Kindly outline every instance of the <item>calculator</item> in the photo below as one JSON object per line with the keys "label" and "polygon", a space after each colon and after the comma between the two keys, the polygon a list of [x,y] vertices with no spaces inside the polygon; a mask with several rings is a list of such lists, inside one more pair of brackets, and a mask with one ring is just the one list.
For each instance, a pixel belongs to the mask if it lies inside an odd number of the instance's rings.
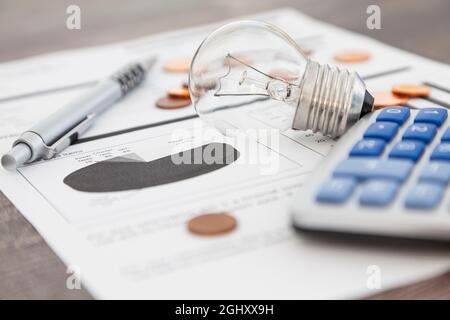
{"label": "calculator", "polygon": [[450,149],[450,122],[447,109],[439,107],[426,108],[418,110],[400,106],[395,106],[378,110],[364,117],[349,130],[338,142],[330,153],[312,174],[308,181],[294,198],[293,211],[293,219],[295,227],[304,231],[317,231],[332,233],[424,240],[450,241]]}

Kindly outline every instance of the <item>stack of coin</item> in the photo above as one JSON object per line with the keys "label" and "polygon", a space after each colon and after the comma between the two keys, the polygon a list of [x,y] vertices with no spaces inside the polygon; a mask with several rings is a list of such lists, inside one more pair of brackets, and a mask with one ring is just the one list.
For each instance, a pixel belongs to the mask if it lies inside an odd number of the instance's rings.
{"label": "stack of coin", "polygon": [[168,97],[176,99],[181,99],[179,100],[186,99],[190,99],[189,91],[187,88],[183,87],[179,88],[173,88],[168,90],[167,93]]}
{"label": "stack of coin", "polygon": [[425,97],[429,96],[430,92],[430,88],[424,85],[412,84],[400,84],[398,85],[394,85],[391,89],[391,91],[374,92],[373,96],[375,100],[374,105],[376,109],[382,108],[388,106],[392,106],[403,105],[407,104],[410,98]]}
{"label": "stack of coin", "polygon": [[180,87],[174,88],[167,90],[166,96],[159,98],[156,102],[156,106],[163,109],[177,109],[189,106],[191,102],[190,96],[187,84],[184,84]]}

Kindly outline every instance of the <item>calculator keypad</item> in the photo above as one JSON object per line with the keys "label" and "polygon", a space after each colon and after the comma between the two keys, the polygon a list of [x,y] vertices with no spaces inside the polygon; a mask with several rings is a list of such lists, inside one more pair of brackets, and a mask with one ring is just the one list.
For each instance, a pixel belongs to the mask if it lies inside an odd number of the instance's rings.
{"label": "calculator keypad", "polygon": [[419,112],[415,118],[414,121],[416,123],[430,123],[440,127],[447,117],[447,110],[442,108],[426,108],[428,109],[420,110]]}
{"label": "calculator keypad", "polygon": [[437,129],[436,125],[432,124],[422,123],[417,123],[413,124],[408,127],[403,135],[403,139],[406,140],[417,140],[421,141],[425,143],[429,143],[434,137],[437,131]]}
{"label": "calculator keypad", "polygon": [[400,125],[402,125],[410,116],[410,112],[409,108],[399,107],[393,107],[389,108],[386,108],[381,111],[377,118],[377,122],[379,121],[383,121],[394,122]]}
{"label": "calculator keypad", "polygon": [[[410,109],[406,107],[389,107],[380,111],[375,121],[370,124],[362,135],[348,151],[348,157],[337,164],[331,174],[330,180],[324,182],[316,196],[317,202],[338,203],[343,204],[353,199],[361,206],[380,207],[387,206],[397,201],[405,208],[426,210],[436,208],[442,201],[445,190],[450,182],[450,127],[439,129],[447,119],[448,110],[441,108],[429,108],[421,110],[412,118]],[[414,177],[410,178],[415,169],[419,163],[420,167]],[[404,184],[409,179],[414,179],[412,183]],[[436,143],[436,139],[440,139],[440,143]]]}
{"label": "calculator keypad", "polygon": [[441,199],[444,191],[444,187],[439,184],[430,183],[426,182],[420,182],[411,189],[408,193],[405,200],[405,205],[407,208],[420,209],[431,209],[437,206]]}
{"label": "calculator keypad", "polygon": [[425,148],[425,144],[423,142],[411,140],[404,140],[396,143],[389,154],[389,158],[398,158],[409,159],[413,161],[417,161],[421,156]]}
{"label": "calculator keypad", "polygon": [[356,143],[350,152],[350,156],[379,156],[383,153],[385,146],[385,141],[380,139],[363,139]]}
{"label": "calculator keypad", "polygon": [[446,129],[441,138],[441,142],[450,142],[450,127]]}
{"label": "calculator keypad", "polygon": [[317,195],[317,199],[319,202],[336,203],[341,203],[346,201],[350,196],[353,190],[356,186],[356,180],[352,178],[332,178],[324,184],[319,191]]}
{"label": "calculator keypad", "polygon": [[351,177],[359,180],[376,179],[386,179],[398,181],[403,181],[408,177],[413,167],[413,162],[409,160],[387,159],[375,159],[351,158],[341,162],[334,171],[334,176],[339,177]]}
{"label": "calculator keypad", "polygon": [[390,204],[394,199],[399,188],[399,183],[395,181],[385,180],[372,180],[362,186],[361,193],[359,199],[359,203],[363,205],[374,206],[385,206]]}
{"label": "calculator keypad", "polygon": [[373,138],[380,139],[384,140],[388,142],[392,140],[393,138],[397,133],[399,127],[397,123],[394,122],[378,121],[369,126],[364,135],[364,138]]}
{"label": "calculator keypad", "polygon": [[420,173],[419,178],[420,181],[440,183],[446,186],[450,181],[450,163],[441,162],[437,161],[433,161],[426,164]]}
{"label": "calculator keypad", "polygon": [[450,143],[440,143],[440,144],[436,146],[431,155],[431,160],[437,160],[450,161]]}

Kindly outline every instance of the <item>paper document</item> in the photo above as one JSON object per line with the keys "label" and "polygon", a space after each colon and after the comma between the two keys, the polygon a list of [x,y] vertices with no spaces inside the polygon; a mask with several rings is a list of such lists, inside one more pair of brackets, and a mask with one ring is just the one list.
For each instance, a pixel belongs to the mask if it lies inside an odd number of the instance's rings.
{"label": "paper document", "polygon": [[[221,23],[111,45],[45,55],[0,65],[0,154],[5,153],[20,133],[90,88],[99,80],[124,63],[155,54],[158,60],[143,86],[103,114],[80,140],[53,159],[30,164],[12,173],[0,169],[0,189],[35,227],[66,264],[77,268],[82,285],[96,298],[277,299],[364,297],[395,286],[422,279],[450,267],[450,254],[444,251],[415,248],[403,248],[308,239],[292,228],[290,212],[291,198],[298,191],[309,174],[334,145],[334,141],[319,134],[289,130],[279,134],[276,146],[256,138],[250,149],[242,147],[239,140],[211,132],[196,115],[193,107],[175,110],[157,109],[154,103],[166,90],[188,80],[186,74],[169,75],[162,70],[165,62],[180,56],[190,57],[203,38]],[[450,101],[450,68],[317,21],[290,9],[281,9],[251,17],[277,24],[299,42],[313,48],[312,60],[333,64],[333,53],[341,49],[364,48],[374,55],[368,63],[351,65],[365,79],[369,90],[385,90],[395,83],[408,81],[435,83],[431,97],[443,103]],[[221,236],[203,237],[190,233],[186,225],[190,218],[206,212],[229,212],[238,220],[237,230]],[[204,152],[212,148],[231,148],[237,156],[217,166],[176,166],[171,157],[179,152]],[[286,115],[270,101],[258,101],[265,105],[243,115],[269,131],[274,122],[290,121]],[[381,269],[381,288],[371,288],[367,281],[373,264]],[[431,103],[427,100],[413,99],[417,109]],[[251,158],[257,153],[263,160],[256,163]]]}

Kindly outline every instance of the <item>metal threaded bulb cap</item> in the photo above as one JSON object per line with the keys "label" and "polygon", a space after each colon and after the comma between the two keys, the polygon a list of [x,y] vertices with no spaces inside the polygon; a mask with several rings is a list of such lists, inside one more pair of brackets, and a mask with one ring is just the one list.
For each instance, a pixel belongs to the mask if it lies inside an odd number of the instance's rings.
{"label": "metal threaded bulb cap", "polygon": [[304,77],[300,89],[300,94],[297,107],[292,126],[293,129],[300,130],[310,130],[314,132],[320,132],[325,135],[336,138],[342,135],[363,116],[373,110],[373,98],[367,91],[364,83],[357,73],[327,65],[322,65],[313,61],[309,61],[305,71]]}

